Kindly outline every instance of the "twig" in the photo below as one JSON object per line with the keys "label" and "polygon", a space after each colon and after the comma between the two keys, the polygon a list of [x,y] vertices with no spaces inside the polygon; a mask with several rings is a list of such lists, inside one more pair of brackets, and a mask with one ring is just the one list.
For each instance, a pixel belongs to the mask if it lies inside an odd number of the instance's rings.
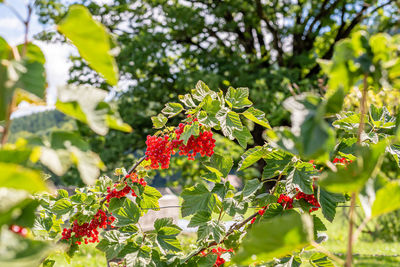
{"label": "twig", "polygon": [[128,174],[134,173],[133,172],[146,158],[146,156],[144,156],[138,160],[131,168],[128,172]]}
{"label": "twig", "polygon": [[[131,168],[128,172],[128,175],[132,174],[137,167],[145,160],[146,156],[144,156],[138,160]],[[105,203],[106,199],[106,197],[104,197],[100,202],[100,206],[101,206]],[[121,180],[123,181],[125,178],[125,177]]]}
{"label": "twig", "polygon": [[[349,215],[349,222],[348,243],[346,261],[345,266],[347,267],[351,267],[352,265],[352,248],[354,239],[353,236],[354,214],[354,213],[356,194],[355,192],[352,192],[351,197],[351,201]],[[361,117],[360,118],[360,123],[358,128],[357,139],[357,144],[361,146],[361,135],[364,129],[364,120],[366,105],[367,92],[368,88],[367,79],[367,74],[364,74],[363,81],[363,87],[361,103],[360,112]]]}
{"label": "twig", "polygon": [[367,224],[371,218],[372,217],[368,216],[367,217],[366,216],[360,225],[357,229],[354,235],[353,239],[353,243],[355,243],[355,242],[358,238],[358,237],[361,233],[363,229]]}
{"label": "twig", "polygon": [[314,241],[312,241],[311,244],[313,246],[319,251],[325,254],[330,258],[335,261],[339,264],[342,265],[344,264],[344,260],[343,260],[330,252],[330,251],[326,249],[322,246],[316,242]]}
{"label": "twig", "polygon": [[283,175],[283,172],[281,172],[278,177],[277,181],[276,181],[275,185],[270,193],[272,195],[274,194],[277,188],[278,184],[281,179]]}

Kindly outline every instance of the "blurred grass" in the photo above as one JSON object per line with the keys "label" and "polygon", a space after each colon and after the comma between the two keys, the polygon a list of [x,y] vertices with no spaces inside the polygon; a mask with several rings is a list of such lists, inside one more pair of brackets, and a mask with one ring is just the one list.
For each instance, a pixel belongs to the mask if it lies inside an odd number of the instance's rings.
{"label": "blurred grass", "polygon": [[[362,234],[353,246],[354,266],[361,266],[363,267],[372,266],[370,267],[379,266],[389,267],[400,266],[400,242],[386,242],[379,240],[373,240],[368,234]],[[345,215],[349,213],[347,208],[338,208],[334,221],[330,223],[323,218],[321,211],[315,212],[316,215],[322,219],[327,228],[328,240],[322,244],[323,247],[343,259],[345,259],[347,247],[348,225],[348,221]],[[307,264],[303,266],[312,266]],[[359,206],[358,209],[362,209]]]}
{"label": "blurred grass", "polygon": [[54,267],[74,266],[75,267],[92,267],[107,266],[105,255],[101,252],[95,248],[96,244],[90,244],[86,245],[81,245],[79,250],[74,256],[69,263],[66,259],[63,252],[54,253],[48,258],[55,261]]}

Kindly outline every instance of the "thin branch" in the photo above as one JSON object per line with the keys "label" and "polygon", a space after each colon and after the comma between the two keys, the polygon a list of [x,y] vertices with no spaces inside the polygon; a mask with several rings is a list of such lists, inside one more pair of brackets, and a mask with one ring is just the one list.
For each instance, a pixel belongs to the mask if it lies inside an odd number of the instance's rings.
{"label": "thin branch", "polygon": [[146,156],[144,156],[138,160],[131,168],[128,172],[128,174],[134,173],[133,172],[146,158]]}
{"label": "thin branch", "polygon": [[[144,156],[138,160],[131,168],[128,172],[128,175],[132,174],[137,167],[146,159],[146,156]],[[104,197],[100,202],[100,206],[102,206],[105,202],[106,201],[106,197]],[[125,178],[125,177],[122,180],[122,182]]]}
{"label": "thin branch", "polygon": [[[348,243],[346,261],[345,267],[351,267],[352,265],[352,248],[354,240],[353,236],[354,214],[356,196],[356,192],[352,192],[351,198],[351,202],[349,214],[349,224]],[[360,114],[361,115],[360,119],[360,123],[358,128],[357,137],[357,144],[361,146],[361,136],[363,132],[364,128],[364,119],[366,111],[366,106],[368,87],[367,78],[367,74],[364,74],[363,81],[363,88],[361,101]]]}
{"label": "thin branch", "polygon": [[24,24],[25,24],[25,20],[24,19],[12,5],[8,4],[8,2],[4,1],[3,4],[9,9],[10,9],[11,12],[14,13],[15,16]]}
{"label": "thin branch", "polygon": [[340,258],[333,254],[328,250],[326,249],[322,246],[314,241],[312,241],[311,244],[313,246],[319,251],[325,254],[330,258],[338,263],[338,264],[343,265],[344,263],[344,261]]}
{"label": "thin branch", "polygon": [[27,18],[24,22],[25,28],[24,39],[24,43],[22,55],[23,56],[25,55],[27,50],[28,42],[29,26],[32,13],[33,9],[31,5],[29,3],[27,6],[28,13]]}

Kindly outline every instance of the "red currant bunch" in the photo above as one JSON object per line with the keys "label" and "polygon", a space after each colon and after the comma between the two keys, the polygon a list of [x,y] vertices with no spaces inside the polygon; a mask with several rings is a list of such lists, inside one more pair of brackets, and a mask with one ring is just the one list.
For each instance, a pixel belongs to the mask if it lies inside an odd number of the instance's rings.
{"label": "red currant bunch", "polygon": [[76,219],[73,223],[73,225],[71,229],[64,228],[62,234],[62,240],[68,240],[72,238],[72,233],[74,233],[73,240],[77,240],[74,242],[80,246],[83,237],[85,244],[99,242],[98,236],[99,232],[98,233],[98,228],[107,228],[107,225],[111,225],[114,221],[116,217],[110,216],[108,217],[106,213],[103,210],[99,209],[90,222],[87,222],[80,225]]}
{"label": "red currant bunch", "polygon": [[[113,198],[120,198],[124,197],[130,193],[133,197],[137,196],[133,189],[129,186],[128,186],[126,180],[125,182],[125,186],[123,189],[119,190],[116,188],[113,189],[112,191],[110,187],[107,187],[107,191],[106,200],[108,203]],[[138,178],[138,176],[136,173],[132,173],[125,176],[126,179],[131,179],[132,182],[135,183],[142,185],[144,188],[147,184],[147,182],[142,178]],[[117,187],[117,184],[114,184],[114,188],[115,187]]]}
{"label": "red currant bunch", "polygon": [[10,225],[9,227],[9,231],[10,230],[15,233],[18,234],[23,237],[27,237],[26,236],[28,232],[26,228],[16,225]]}
{"label": "red currant bunch", "polygon": [[337,163],[341,163],[346,165],[353,162],[351,161],[353,160],[349,160],[343,157],[341,158],[334,158],[333,162],[334,164]]}
{"label": "red currant bunch", "polygon": [[[136,196],[135,192],[127,185],[127,182],[125,182],[125,186],[123,189],[119,190],[116,188],[115,187],[112,191],[110,187],[107,187],[107,191],[106,200],[109,203],[112,198],[119,198],[117,199],[124,197],[132,191],[132,196]],[[114,187],[118,186],[116,185],[118,184],[114,184]]]}
{"label": "red currant bunch", "polygon": [[[222,258],[221,255],[227,252],[233,253],[233,250],[231,249],[225,249],[220,247],[212,249],[210,253],[218,255],[216,261],[213,266],[213,267],[217,267],[223,265],[225,263],[225,259]],[[200,253],[204,256],[208,255],[207,254],[204,250]]]}
{"label": "red currant bunch", "polygon": [[[310,212],[318,210],[318,208],[320,208],[321,207],[318,201],[315,197],[314,194],[306,194],[302,192],[298,192],[295,197],[298,200],[303,199],[308,203],[314,206],[315,207],[310,208],[309,211]],[[299,190],[297,189],[296,189],[297,191]]]}
{"label": "red currant bunch", "polygon": [[283,194],[282,193],[279,197],[277,202],[281,204],[284,208],[288,209],[292,209],[293,207],[293,199],[288,196],[287,196]]}
{"label": "red currant bunch", "polygon": [[146,160],[151,160],[151,169],[158,169],[161,164],[161,169],[167,169],[169,166],[171,156],[173,149],[172,143],[169,141],[169,137],[170,136],[166,135],[163,137],[151,136],[147,136],[146,145],[147,145],[147,149],[145,153],[146,155]]}
{"label": "red currant bunch", "polygon": [[194,160],[198,152],[202,157],[206,156],[210,157],[213,155],[214,151],[215,143],[215,139],[213,139],[213,133],[210,131],[204,131],[199,133],[199,136],[196,137],[192,136],[189,138],[187,143],[185,146],[182,142],[179,147],[179,155],[187,155],[189,160]]}

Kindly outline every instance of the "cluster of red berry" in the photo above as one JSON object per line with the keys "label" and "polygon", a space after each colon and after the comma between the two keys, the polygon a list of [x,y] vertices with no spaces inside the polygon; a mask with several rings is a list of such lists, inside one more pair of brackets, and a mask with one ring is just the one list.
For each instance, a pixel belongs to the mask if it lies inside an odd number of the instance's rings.
{"label": "cluster of red berry", "polygon": [[296,187],[296,191],[298,192],[295,197],[293,198],[283,194],[281,194],[277,202],[281,204],[285,209],[292,209],[293,207],[293,202],[294,198],[297,199],[298,200],[303,199],[308,203],[312,205],[313,207],[309,209],[309,212],[315,211],[319,208],[321,207],[318,201],[315,197],[314,194],[306,194],[302,192],[299,192],[299,191]]}
{"label": "cluster of red berry", "polygon": [[282,194],[279,197],[277,202],[281,204],[284,208],[288,209],[292,209],[293,207],[293,198],[290,197],[286,195]]}
{"label": "cluster of red berry", "polygon": [[146,153],[146,159],[151,161],[150,167],[153,169],[157,169],[161,166],[162,169],[167,169],[169,166],[171,155],[175,154],[175,149],[179,149],[179,155],[187,155],[189,160],[193,160],[198,153],[202,156],[206,156],[210,157],[214,154],[215,140],[211,131],[201,131],[197,137],[192,135],[188,140],[187,145],[183,144],[183,140],[180,140],[181,135],[184,131],[185,126],[190,125],[198,119],[194,118],[193,121],[185,124],[181,123],[175,131],[175,138],[166,135],[162,137],[152,136],[147,136],[146,144],[147,146]]}
{"label": "cluster of red berry", "polygon": [[[178,128],[175,130],[176,138],[173,142],[173,147],[179,149],[179,155],[187,155],[189,160],[194,160],[198,152],[202,157],[206,156],[211,157],[214,152],[215,143],[215,139],[213,139],[213,133],[210,131],[204,131],[199,133],[199,136],[195,137],[191,135],[186,145],[183,144],[183,140],[179,140],[181,135],[184,130],[185,124],[180,123]],[[194,119],[194,121],[196,120],[198,119]]]}
{"label": "cluster of red berry", "polygon": [[78,224],[77,220],[74,221],[71,229],[64,228],[62,234],[62,240],[67,240],[71,239],[73,232],[74,234],[75,244],[81,245],[82,238],[84,238],[84,244],[99,242],[98,235],[99,233],[97,228],[107,228],[107,225],[111,225],[114,221],[116,217],[110,216],[108,217],[106,213],[102,210],[100,208],[94,216],[92,220],[88,223],[84,223],[81,225]]}
{"label": "cluster of red berry", "polygon": [[[210,253],[216,254],[217,255],[217,259],[213,266],[213,267],[217,267],[220,266],[225,263],[225,260],[220,256],[223,254],[227,252],[229,252],[233,253],[233,250],[231,249],[226,249],[220,247],[212,249]],[[204,250],[200,253],[204,256],[208,255],[207,254]]]}
{"label": "cluster of red berry", "polygon": [[341,163],[346,165],[353,162],[351,161],[353,160],[349,160],[345,158],[333,158],[335,159],[331,162],[335,163],[333,164],[337,163]]}
{"label": "cluster of red berry", "polygon": [[[128,186],[126,180],[125,182],[125,186],[123,189],[119,190],[116,189],[118,188],[114,188],[112,191],[110,187],[107,187],[107,191],[106,200],[108,203],[113,198],[120,198],[124,197],[131,192],[131,194],[134,198],[135,197],[137,196],[134,191],[130,186]],[[144,180],[143,178],[138,178],[137,174],[136,173],[132,173],[132,174],[126,176],[125,178],[129,178],[131,179],[133,183],[137,183],[145,187],[147,184]],[[117,184],[114,184],[114,187],[117,187]]]}
{"label": "cluster of red berry", "polygon": [[[315,211],[319,208],[321,207],[318,201],[315,197],[314,194],[306,194],[302,192],[298,192],[295,197],[298,200],[303,199],[308,203],[312,205],[313,205],[313,207],[309,209],[309,212]],[[296,190],[298,190],[297,188]]]}
{"label": "cluster of red berry", "polygon": [[169,168],[170,159],[173,151],[173,147],[171,142],[169,140],[169,136],[165,135],[164,137],[148,136],[146,141],[147,149],[145,153],[147,157],[146,156],[146,160],[151,160],[151,169],[158,169],[160,164],[162,169],[166,169]]}
{"label": "cluster of red berry", "polygon": [[23,237],[27,237],[26,236],[28,232],[26,228],[16,225],[10,225],[9,227],[9,231],[10,230],[15,233],[18,234]]}

